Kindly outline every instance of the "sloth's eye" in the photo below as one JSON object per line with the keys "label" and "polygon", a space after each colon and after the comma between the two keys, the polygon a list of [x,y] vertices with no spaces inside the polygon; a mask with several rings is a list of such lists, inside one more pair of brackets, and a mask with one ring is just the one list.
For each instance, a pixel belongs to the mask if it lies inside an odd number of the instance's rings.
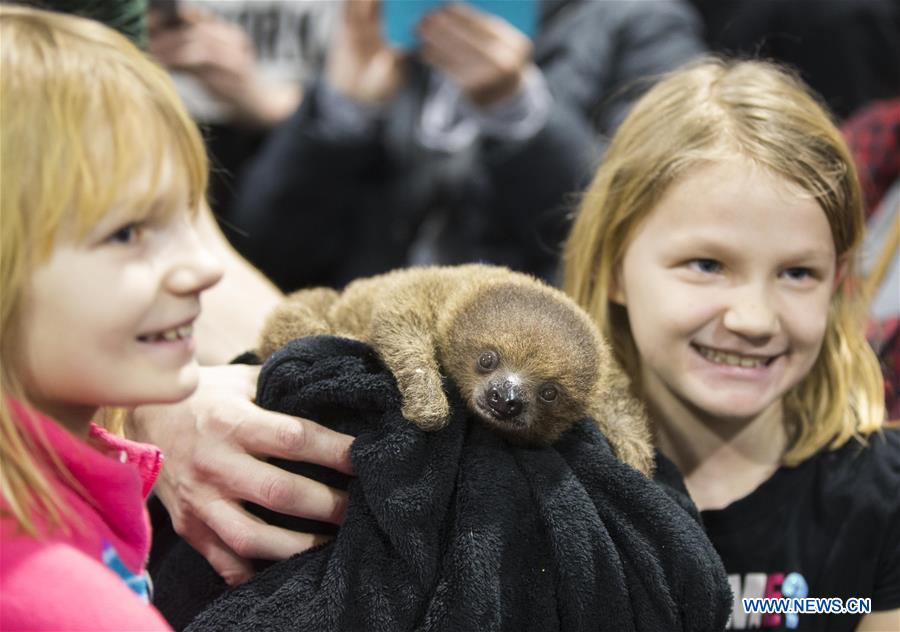
{"label": "sloth's eye", "polygon": [[556,387],[552,385],[545,385],[540,389],[539,394],[540,398],[545,401],[548,402],[554,401],[557,398],[558,392]]}
{"label": "sloth's eye", "polygon": [[479,368],[485,371],[490,371],[497,367],[499,360],[498,354],[491,350],[486,350],[480,356],[478,362]]}

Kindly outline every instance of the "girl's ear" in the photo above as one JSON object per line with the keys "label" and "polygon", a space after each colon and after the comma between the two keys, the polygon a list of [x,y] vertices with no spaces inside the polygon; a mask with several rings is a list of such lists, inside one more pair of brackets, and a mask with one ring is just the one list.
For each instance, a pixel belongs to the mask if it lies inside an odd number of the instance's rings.
{"label": "girl's ear", "polygon": [[608,290],[608,300],[623,306],[627,306],[627,301],[624,289],[624,284],[622,280],[622,271],[620,264],[613,269]]}

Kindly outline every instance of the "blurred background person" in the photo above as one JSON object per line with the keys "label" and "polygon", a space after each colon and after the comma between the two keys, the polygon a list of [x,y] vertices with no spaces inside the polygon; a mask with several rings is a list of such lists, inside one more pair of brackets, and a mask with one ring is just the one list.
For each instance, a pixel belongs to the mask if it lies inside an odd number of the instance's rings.
{"label": "blurred background person", "polygon": [[583,186],[602,154],[604,142],[640,91],[641,81],[673,68],[703,51],[700,21],[690,6],[681,2],[581,2],[573,0],[537,0],[537,32],[533,41],[502,19],[465,4],[448,4],[430,13],[418,24],[419,49],[407,54],[385,43],[377,0],[356,0],[344,3],[325,67],[306,87],[300,109],[274,132],[239,176],[234,206],[225,213],[235,245],[284,290],[311,285],[341,286],[352,279],[411,264],[479,262],[497,263],[552,279],[573,195]]}
{"label": "blurred background person", "polygon": [[316,0],[189,1],[151,0],[148,4],[148,51],[170,70],[176,85],[190,112],[202,127],[212,162],[209,198],[214,212],[220,214],[231,205],[235,177],[253,156],[272,129],[296,110],[302,98],[302,83],[313,77],[324,61],[328,39],[339,11],[339,3]]}

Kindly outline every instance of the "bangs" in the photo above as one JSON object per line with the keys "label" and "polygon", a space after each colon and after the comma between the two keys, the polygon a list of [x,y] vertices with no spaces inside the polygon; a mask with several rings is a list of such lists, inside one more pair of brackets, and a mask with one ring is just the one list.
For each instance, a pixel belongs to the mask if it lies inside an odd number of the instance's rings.
{"label": "bangs", "polygon": [[24,256],[34,264],[48,256],[59,233],[79,240],[109,212],[139,214],[154,206],[161,213],[171,213],[186,206],[196,214],[204,198],[207,182],[207,158],[200,133],[183,106],[167,73],[119,34],[87,20],[49,14],[12,13],[3,15],[2,124],[4,234],[14,224]]}
{"label": "bangs", "polygon": [[[76,158],[76,170],[81,173],[74,185],[70,202],[70,213],[77,221],[76,236],[81,239],[108,213],[115,212],[124,218],[145,216],[152,207],[154,215],[168,216],[187,206],[192,215],[197,213],[204,198],[207,182],[207,159],[200,134],[177,100],[177,95],[157,92],[171,87],[166,76],[163,85],[148,86],[144,96],[138,92],[130,98],[123,98],[121,81],[117,80],[116,85],[98,85],[96,112],[91,112],[89,121],[84,125],[83,145],[89,149]],[[148,82],[149,77],[143,77],[141,82]]]}
{"label": "bangs", "polygon": [[123,219],[138,219],[150,215],[165,218],[186,208],[194,216],[199,210],[207,184],[207,163],[202,143],[195,129],[178,129],[176,120],[145,103],[127,105],[119,101],[114,107],[100,108],[107,113],[102,124],[89,124],[85,136],[92,136],[89,149],[77,158],[76,166],[79,176],[73,186],[68,215],[74,222],[74,237],[81,240],[107,215],[112,213]]}

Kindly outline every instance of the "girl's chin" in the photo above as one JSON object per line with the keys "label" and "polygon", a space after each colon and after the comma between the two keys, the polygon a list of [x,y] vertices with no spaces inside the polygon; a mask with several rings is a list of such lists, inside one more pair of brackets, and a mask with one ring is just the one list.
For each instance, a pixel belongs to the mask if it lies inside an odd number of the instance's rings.
{"label": "girl's chin", "polygon": [[173,389],[173,395],[169,403],[174,403],[180,401],[189,397],[196,391],[199,384],[199,373],[197,369],[196,362],[194,365],[185,370],[184,374],[180,378],[177,387]]}
{"label": "girl's chin", "polygon": [[199,372],[196,362],[192,362],[174,375],[163,377],[160,381],[143,393],[136,393],[134,398],[135,402],[131,405],[154,404],[171,404],[179,402],[191,396],[197,389],[199,382]]}
{"label": "girl's chin", "polygon": [[740,395],[723,393],[717,393],[720,397],[689,398],[690,405],[704,416],[728,421],[741,422],[748,422],[757,418],[767,411],[780,397],[773,397],[770,393],[765,396]]}

